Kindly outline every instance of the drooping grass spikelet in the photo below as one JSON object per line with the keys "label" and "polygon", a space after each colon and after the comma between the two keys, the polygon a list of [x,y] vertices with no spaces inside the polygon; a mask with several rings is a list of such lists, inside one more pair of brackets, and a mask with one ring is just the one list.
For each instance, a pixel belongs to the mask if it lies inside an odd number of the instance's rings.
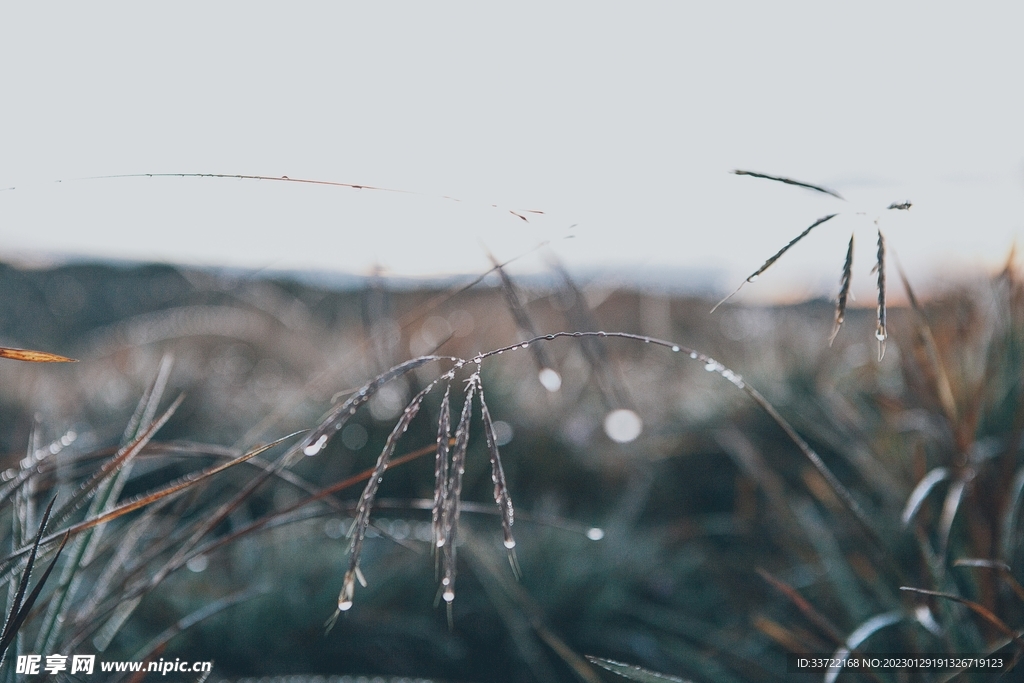
{"label": "drooping grass spikelet", "polygon": [[884,237],[879,228],[878,232],[877,268],[877,282],[878,298],[877,317],[876,338],[879,343],[879,361],[884,357],[885,343],[887,338],[886,319],[886,307],[885,242]]}
{"label": "drooping grass spikelet", "polygon": [[455,442],[452,452],[446,495],[443,507],[442,528],[445,542],[443,546],[442,561],[442,596],[447,603],[454,601],[454,586],[456,570],[456,557],[455,546],[466,454],[468,446],[473,397],[476,389],[478,375],[474,374],[468,382],[461,414],[455,435]]}
{"label": "drooping grass spikelet", "polygon": [[354,580],[358,579],[365,585],[359,566],[361,550],[369,522],[373,501],[389,462],[398,442],[419,410],[423,399],[435,385],[431,384],[417,394],[409,403],[387,439],[370,478],[367,482],[359,501],[356,517],[352,524],[349,569],[346,573],[338,602],[338,610],[345,611],[351,607],[354,593]]}
{"label": "drooping grass spikelet", "polygon": [[511,554],[516,544],[512,532],[512,526],[514,522],[514,510],[510,495],[505,478],[494,431],[493,422],[486,404],[482,386],[479,386],[479,396],[486,441],[492,469],[492,481],[494,485],[494,499],[500,510],[504,537],[504,544]]}
{"label": "drooping grass spikelet", "polygon": [[432,512],[432,538],[435,549],[444,545],[445,537],[443,522],[443,508],[447,495],[447,488],[449,472],[449,443],[451,427],[450,410],[450,382],[446,387],[441,404],[438,425],[437,446],[435,464],[435,481],[434,500]]}
{"label": "drooping grass spikelet", "polygon": [[[383,385],[427,363],[442,358],[437,356],[422,356],[400,364],[381,374],[363,386],[343,403],[328,414],[297,446],[294,452],[310,456],[316,455],[324,449],[331,438],[340,431],[361,406],[370,400]],[[291,463],[291,459],[287,458],[281,462],[283,466]]]}
{"label": "drooping grass spikelet", "polygon": [[830,345],[833,343],[844,321],[851,286],[854,245],[854,235],[851,234],[843,269],[843,273],[841,279],[841,288],[838,297],[833,330],[829,339]]}
{"label": "drooping grass spikelet", "polygon": [[764,272],[769,268],[790,249],[809,234],[813,229],[837,216],[839,214],[829,214],[817,220],[782,248],[765,262],[762,266],[749,276],[731,293],[719,302],[713,307],[711,312],[713,312],[724,303],[738,293],[746,283],[752,283]]}
{"label": "drooping grass spikelet", "polygon": [[845,198],[835,191],[825,187],[804,182],[781,176],[777,176],[742,170],[735,170],[731,173],[738,175],[742,175],[769,180],[800,187],[823,193],[845,201]]}

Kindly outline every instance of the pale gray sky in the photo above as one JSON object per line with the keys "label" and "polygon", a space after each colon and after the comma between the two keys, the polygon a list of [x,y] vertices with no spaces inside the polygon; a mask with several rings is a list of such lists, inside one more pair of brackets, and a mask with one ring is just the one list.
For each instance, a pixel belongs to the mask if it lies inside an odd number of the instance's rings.
{"label": "pale gray sky", "polygon": [[[1024,4],[684,2],[680,3],[175,3],[9,3],[0,10],[0,189],[0,229],[0,259],[58,253],[252,267],[334,269],[365,274],[377,264],[398,275],[482,271],[487,248],[504,260],[545,241],[571,267],[722,267],[737,282],[812,221],[835,210],[869,212],[823,225],[747,292],[788,295],[835,290],[849,232],[857,230],[859,248],[854,279],[870,302],[873,219],[892,201],[911,199],[913,210],[882,216],[889,243],[922,282],[936,269],[998,263],[1024,226],[1024,40]],[[408,190],[400,194],[234,180],[157,178],[53,182],[97,175],[169,172],[258,174],[322,179]],[[852,200],[849,204],[794,188],[727,174],[734,167],[786,175],[834,187]],[[503,209],[544,209],[526,225]],[[540,265],[540,255],[524,259],[524,269]]]}

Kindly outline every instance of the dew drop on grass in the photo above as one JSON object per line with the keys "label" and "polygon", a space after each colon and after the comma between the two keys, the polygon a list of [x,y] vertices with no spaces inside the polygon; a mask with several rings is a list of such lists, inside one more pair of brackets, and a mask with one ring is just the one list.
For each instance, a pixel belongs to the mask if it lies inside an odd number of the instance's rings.
{"label": "dew drop on grass", "polygon": [[509,549],[513,549],[516,545],[516,541],[511,538],[507,538],[509,539],[504,540],[503,544],[505,548]]}
{"label": "dew drop on grass", "polygon": [[539,380],[546,390],[553,393],[559,391],[562,383],[562,379],[560,375],[556,370],[549,368],[543,368],[539,373]]}
{"label": "dew drop on grass", "polygon": [[521,346],[522,349],[526,349],[529,347],[529,343],[528,342],[524,342]]}
{"label": "dew drop on grass", "polygon": [[877,340],[880,341],[884,341],[887,339],[887,335],[885,331],[884,331],[880,329],[876,331],[875,335]]}
{"label": "dew drop on grass", "polygon": [[304,455],[309,456],[316,456],[324,447],[328,440],[327,435],[321,435],[317,440],[317,441],[305,447],[303,450]]}
{"label": "dew drop on grass", "polygon": [[445,602],[451,603],[454,599],[455,595],[452,590],[449,589],[444,591],[442,596]]}
{"label": "dew drop on grass", "polygon": [[195,573],[203,572],[207,567],[209,563],[207,556],[205,554],[201,555],[198,555],[189,559],[186,564],[189,570]]}
{"label": "dew drop on grass", "polygon": [[699,357],[698,356],[697,352],[693,351],[689,354],[691,359],[696,359]]}
{"label": "dew drop on grass", "polygon": [[636,439],[642,431],[642,420],[634,411],[627,409],[618,409],[610,412],[605,417],[603,426],[608,437],[618,443],[627,443]]}
{"label": "dew drop on grass", "polygon": [[670,349],[674,352],[678,352],[680,351],[680,347],[677,345],[673,345]]}
{"label": "dew drop on grass", "polygon": [[603,539],[605,534],[602,528],[594,527],[589,529],[586,533],[587,538],[593,541],[598,541]]}
{"label": "dew drop on grass", "polygon": [[350,610],[354,603],[350,600],[343,600],[338,602],[338,607],[339,611],[345,611]]}

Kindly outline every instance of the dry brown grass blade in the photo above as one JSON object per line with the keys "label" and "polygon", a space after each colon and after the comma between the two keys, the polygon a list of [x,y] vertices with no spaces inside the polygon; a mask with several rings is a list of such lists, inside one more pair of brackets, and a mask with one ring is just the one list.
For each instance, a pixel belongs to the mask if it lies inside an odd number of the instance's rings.
{"label": "dry brown grass blade", "polygon": [[[184,565],[187,560],[197,556],[209,553],[244,536],[267,526],[276,520],[311,504],[328,498],[341,491],[368,480],[374,474],[375,468],[369,468],[321,490],[315,494],[296,502],[265,516],[214,540],[199,548],[193,549],[176,564],[175,569]],[[433,452],[436,446],[429,445],[406,454],[400,457],[392,459],[388,469],[391,469]]]}
{"label": "dry brown grass blade", "polygon": [[[196,173],[144,173],[142,174],[123,174],[83,178],[79,180],[99,180],[137,178],[209,178],[220,179],[253,180],[302,184],[343,188],[422,196],[419,192],[377,186],[312,179],[300,178],[293,178],[286,176],[269,176],[238,174]],[[529,222],[523,214],[530,214],[543,215],[544,211],[532,209],[521,210],[503,209],[510,214],[524,221]],[[442,199],[458,203],[467,203],[460,199],[445,195],[437,195]],[[497,204],[488,204],[487,206],[500,209]]]}
{"label": "dry brown grass blade", "polygon": [[852,281],[852,269],[854,249],[854,235],[851,234],[847,252],[844,263],[843,272],[841,279],[841,287],[838,297],[833,330],[829,338],[830,345],[833,343],[845,319],[845,314]]}
{"label": "dry brown grass blade", "polygon": [[1016,644],[1019,652],[1024,652],[1024,640],[996,615],[984,606],[972,601],[953,594],[906,586],[901,586],[899,590],[950,600],[962,604],[989,623]]}
{"label": "dry brown grass blade", "polygon": [[753,282],[785,254],[790,249],[807,236],[813,229],[837,216],[838,214],[829,214],[817,220],[773,255],[759,268],[749,276],[731,293],[716,304],[710,311],[713,312],[740,291],[745,284]]}
{"label": "dry brown grass blade", "polygon": [[1020,600],[1024,603],[1024,587],[1015,579],[1010,568],[1006,563],[1001,561],[976,558],[963,558],[956,560],[953,564],[954,567],[965,567],[989,569],[997,572],[1002,580],[1006,583]]}
{"label": "dry brown grass blade", "polygon": [[958,413],[947,371],[939,353],[938,347],[924,311],[917,298],[898,257],[896,257],[896,267],[910,304],[915,313],[918,334],[921,339],[934,375],[937,393],[944,413],[951,426],[955,429],[959,422]]}
{"label": "dry brown grass blade", "polygon": [[774,588],[790,600],[807,619],[816,626],[837,645],[843,643],[844,639],[838,627],[818,611],[795,589],[758,566],[756,570],[759,575]]}
{"label": "dry brown grass blade", "polygon": [[[102,618],[108,617],[115,608],[119,608],[126,601],[133,601],[136,605],[143,595],[157,586],[165,578],[185,565],[192,558],[208,554],[260,529],[269,528],[292,513],[315,502],[327,499],[337,493],[367,480],[373,475],[375,468],[368,468],[360,473],[353,475],[314,494],[256,520],[223,536],[219,537],[200,547],[196,547],[196,540],[206,533],[193,533],[189,540],[181,545],[178,553],[160,568],[152,578],[148,578],[123,591],[118,597],[118,602],[106,605],[105,609],[97,611],[91,621],[95,624],[99,624]],[[432,452],[436,447],[432,444],[391,460],[389,470]],[[88,631],[84,631],[78,635],[73,644],[84,642]],[[338,507],[337,503],[332,501],[331,507]]]}
{"label": "dry brown grass blade", "polygon": [[5,347],[0,347],[0,358],[6,358],[14,360],[37,363],[58,363],[79,362],[75,359],[70,358],[47,352]]}
{"label": "dry brown grass blade", "polygon": [[79,509],[104,481],[117,472],[143,449],[153,437],[170,419],[184,400],[184,394],[181,394],[164,412],[158,419],[153,422],[135,438],[132,442],[121,448],[113,458],[107,462],[64,503],[54,515],[54,522],[59,524],[67,520],[75,511]]}
{"label": "dry brown grass blade", "polygon": [[[46,536],[40,542],[41,546],[48,545],[66,533],[73,536],[86,530],[107,523],[124,515],[152,504],[167,497],[178,493],[248,460],[303,432],[296,432],[270,443],[253,449],[247,453],[231,461],[189,475],[152,493],[140,495],[119,505],[107,512],[72,525],[63,530]],[[6,557],[0,564],[7,567],[18,558],[30,552],[31,548],[25,546]]]}
{"label": "dry brown grass blade", "polygon": [[829,195],[845,201],[845,198],[835,191],[825,187],[795,180],[790,178],[759,173],[750,171],[740,170],[735,170],[731,172],[736,175],[740,175],[769,180],[800,187],[808,189]]}
{"label": "dry brown grass blade", "polygon": [[820,457],[770,403],[758,392],[745,383],[743,387],[747,393],[784,431],[792,442],[797,445],[805,457],[825,480],[831,490],[858,522],[861,528],[877,547],[888,555],[887,546],[849,490],[841,483]]}

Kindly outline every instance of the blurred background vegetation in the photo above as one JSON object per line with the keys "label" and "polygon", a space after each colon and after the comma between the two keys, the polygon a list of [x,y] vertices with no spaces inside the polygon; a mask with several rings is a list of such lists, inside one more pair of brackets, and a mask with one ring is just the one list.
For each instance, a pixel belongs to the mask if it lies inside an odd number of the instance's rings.
{"label": "blurred background vegetation", "polygon": [[[485,445],[477,427],[468,455],[458,593],[449,619],[439,601],[429,534],[439,396],[429,398],[398,448],[398,455],[423,451],[384,476],[362,564],[369,585],[325,636],[347,563],[345,537],[362,482],[281,516],[277,512],[371,467],[408,399],[444,369],[427,365],[384,387],[326,449],[254,489],[202,541],[226,540],[163,576],[159,573],[195,527],[254,479],[259,465],[236,466],[155,509],[117,519],[79,571],[57,644],[113,660],[155,652],[165,659],[215,660],[213,680],[282,675],[341,675],[457,681],[616,680],[584,655],[617,660],[700,682],[820,680],[823,674],[786,673],[786,652],[832,652],[861,638],[871,652],[986,652],[1014,639],[1024,622],[1019,587],[1022,429],[1021,288],[1014,269],[935,292],[920,306],[891,308],[886,356],[878,361],[872,309],[852,309],[834,344],[827,343],[835,309],[827,300],[772,307],[725,306],[709,315],[712,299],[549,275],[505,280],[494,270],[481,280],[418,284],[373,277],[338,289],[286,277],[162,266],[75,264],[43,270],[0,265],[0,345],[44,349],[81,359],[73,365],[0,364],[0,439],[7,481],[30,469],[35,487],[19,491],[33,510],[64,499],[122,444],[137,405],[161,376],[160,410],[184,392],[183,404],[137,458],[119,497],[123,500],[318,422],[323,414],[373,377],[408,358],[435,352],[468,358],[539,332],[618,330],[667,339],[701,350],[744,376],[803,436],[865,513],[862,525],[781,428],[743,392],[683,354],[628,340],[556,340],[486,360],[482,373],[514,503],[521,580],[509,568],[493,503]],[[619,408],[634,411],[644,422],[639,438],[618,444],[602,428],[606,415]],[[160,577],[122,621],[111,618],[135,581]],[[32,653],[51,589],[25,627],[23,651]],[[863,680],[944,680],[938,673],[877,671]],[[971,604],[899,590],[901,585],[954,594]],[[546,365],[559,372],[560,387],[550,392],[539,375]],[[82,608],[95,585],[105,586],[88,611]]]}

